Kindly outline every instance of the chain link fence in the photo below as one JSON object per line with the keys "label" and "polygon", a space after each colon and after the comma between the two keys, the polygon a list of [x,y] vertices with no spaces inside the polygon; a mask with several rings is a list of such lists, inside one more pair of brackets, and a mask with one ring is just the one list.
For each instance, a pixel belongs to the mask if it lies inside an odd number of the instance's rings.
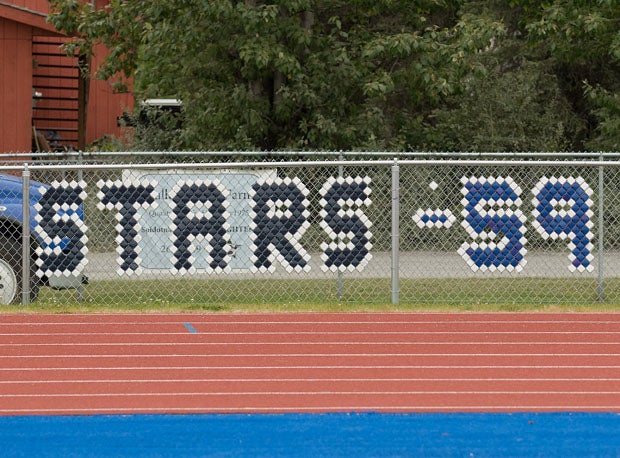
{"label": "chain link fence", "polygon": [[124,153],[10,157],[0,167],[0,251],[0,301],[4,303],[101,304],[195,304],[197,309],[221,304],[321,302],[459,304],[579,304],[620,302],[620,163],[614,155],[544,156],[445,155],[421,153],[390,158],[388,153],[272,153],[258,157],[257,153]]}

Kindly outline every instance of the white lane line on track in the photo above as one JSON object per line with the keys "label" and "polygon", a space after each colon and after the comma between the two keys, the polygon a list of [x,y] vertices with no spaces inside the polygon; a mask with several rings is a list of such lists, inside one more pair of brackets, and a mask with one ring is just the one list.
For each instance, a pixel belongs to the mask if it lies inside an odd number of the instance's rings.
{"label": "white lane line on track", "polygon": [[[296,331],[266,332],[257,331],[255,332],[223,332],[201,331],[196,338],[222,335],[229,336],[264,335],[264,336],[279,335],[290,335],[294,336],[301,335],[431,335],[435,336],[440,335],[554,335],[619,335],[620,331],[493,331],[486,330],[482,331]],[[187,331],[183,332],[107,332],[67,332],[31,333],[0,333],[0,337],[5,336],[9,337],[24,336],[99,336],[103,335],[107,336],[146,335],[188,335]]]}
{"label": "white lane line on track", "polygon": [[184,322],[190,321],[194,324],[223,325],[281,326],[285,326],[301,324],[336,325],[366,324],[377,325],[404,324],[435,325],[496,324],[502,325],[513,324],[527,325],[542,324],[567,325],[572,324],[620,324],[620,313],[612,319],[573,320],[565,319],[531,320],[487,320],[483,318],[476,320],[455,320],[448,317],[444,320],[336,320],[295,320],[283,321],[277,320],[269,321],[258,319],[261,315],[252,316],[246,320],[221,320],[205,319],[198,315],[188,315],[177,321],[157,321],[141,320],[127,321],[123,320],[113,321],[27,321],[23,320],[15,321],[2,321],[4,317],[0,316],[0,326],[100,326],[123,325],[154,326],[183,326]]}
{"label": "white lane line on track", "polygon": [[495,353],[430,353],[423,353],[249,353],[245,354],[225,353],[159,354],[86,354],[82,355],[76,354],[15,355],[0,355],[0,359],[32,359],[36,358],[47,359],[72,359],[83,358],[87,359],[102,358],[193,358],[219,358],[223,357],[232,358],[258,357],[263,358],[275,358],[279,357],[294,358],[320,358],[343,357],[447,357],[545,357],[618,357],[620,353]]}
{"label": "white lane line on track", "polygon": [[105,383],[109,384],[118,383],[122,384],[163,383],[188,383],[199,382],[203,383],[218,382],[246,382],[250,383],[277,382],[309,382],[313,383],[336,382],[426,382],[430,381],[439,382],[445,381],[450,382],[528,382],[545,381],[549,382],[582,381],[590,382],[595,381],[607,382],[612,381],[620,381],[620,378],[497,378],[435,378],[372,378],[362,377],[360,378],[220,378],[170,379],[103,379],[99,380],[85,379],[50,380],[6,380],[0,381],[0,385],[6,385],[65,384],[69,383],[90,384]]}
{"label": "white lane line on track", "polygon": [[201,391],[185,392],[159,392],[137,393],[73,393],[51,394],[44,393],[34,394],[0,394],[0,399],[5,398],[85,398],[96,397],[100,398],[121,397],[183,397],[192,396],[209,397],[232,396],[317,396],[387,395],[391,396],[402,395],[471,395],[481,395],[485,394],[496,395],[552,395],[557,394],[580,395],[619,395],[620,391],[529,391],[525,390],[513,391],[501,391],[485,390],[481,391],[471,390],[446,391],[442,390],[431,391],[343,391],[331,390],[333,391],[250,391],[246,392],[240,391],[202,392]]}
{"label": "white lane line on track", "polygon": [[568,405],[570,404],[537,406],[518,404],[512,405],[486,405],[462,406],[458,405],[434,406],[421,406],[417,405],[403,406],[370,405],[362,406],[355,405],[335,406],[325,406],[309,407],[301,406],[279,407],[181,407],[169,406],[165,407],[93,408],[81,408],[11,409],[0,409],[0,414],[8,415],[23,414],[59,414],[63,413],[80,414],[110,414],[129,413],[137,415],[141,413],[181,413],[185,412],[202,413],[224,413],[299,412],[434,412],[454,412],[465,411],[484,412],[489,411],[508,412],[523,411],[528,413],[546,411],[555,412],[559,410],[580,412],[587,411],[620,412],[620,405],[605,404],[597,405]]}
{"label": "white lane line on track", "polygon": [[0,372],[13,371],[100,371],[143,370],[255,370],[270,370],[311,369],[315,370],[332,369],[570,369],[620,369],[620,365],[557,365],[552,365],[319,365],[255,366],[126,366],[104,367],[53,367],[49,368],[31,367],[0,367]]}
{"label": "white lane line on track", "polygon": [[[570,324],[620,324],[620,316],[615,320],[514,320],[439,320],[435,321],[421,320],[366,321],[358,320],[316,321],[311,320],[297,321],[241,321],[233,320],[229,321],[207,320],[202,320],[198,317],[187,316],[185,319],[190,321],[194,324],[223,325],[251,325],[255,326],[270,325],[295,325],[300,324],[323,325],[339,325],[362,324],[381,325],[398,324],[437,325],[484,324],[522,324],[526,325],[543,324],[565,325]],[[80,325],[95,326],[122,325],[146,325],[150,326],[167,325],[183,325],[183,321],[146,321],[37,321],[0,321],[0,326],[76,326]]]}
{"label": "white lane line on track", "polygon": [[[471,313],[469,319],[459,319],[459,312],[445,314],[445,315],[421,312],[407,314],[412,318],[407,320],[389,319],[380,319],[392,316],[373,312],[364,315],[363,319],[354,319],[360,314],[354,313],[326,314],[318,312],[315,316],[325,316],[331,319],[318,320],[310,319],[303,313],[278,313],[271,315],[262,312],[255,314],[247,314],[235,315],[226,314],[215,316],[208,314],[164,315],[162,320],[148,319],[154,315],[150,313],[133,315],[129,314],[116,314],[104,315],[90,314],[86,315],[72,314],[66,316],[67,320],[58,320],[58,315],[33,314],[29,315],[12,315],[8,314],[0,316],[0,325],[4,326],[28,324],[45,326],[58,324],[67,325],[81,324],[104,325],[114,324],[181,325],[185,322],[189,321],[200,324],[253,324],[257,325],[266,324],[372,324],[396,324],[403,323],[422,324],[497,323],[501,324],[508,323],[530,324],[537,323],[553,324],[574,323],[620,323],[620,313],[603,313],[599,315],[590,313],[559,313],[546,318],[536,319],[531,317],[545,314],[535,313],[514,313],[510,319],[486,319],[490,316],[477,312]],[[443,319],[418,319],[419,315],[431,317],[441,316]],[[275,316],[286,319],[264,320],[264,316]],[[116,320],[97,320],[92,317],[102,316]],[[118,319],[126,317],[137,318],[130,320]],[[46,321],[45,318],[54,318],[56,321]],[[590,319],[573,319],[572,317],[580,318],[593,317]],[[490,315],[501,315],[501,313],[494,313]],[[374,319],[366,319],[367,315]]]}
{"label": "white lane line on track", "polygon": [[447,319],[465,321],[495,320],[500,321],[524,321],[555,320],[578,321],[588,319],[596,320],[605,319],[609,320],[620,319],[620,314],[613,311],[587,311],[567,312],[563,311],[533,312],[490,311],[486,312],[470,311],[445,312],[435,311],[392,311],[388,312],[368,311],[317,312],[305,311],[291,313],[274,311],[238,312],[231,311],[214,313],[208,311],[199,313],[189,312],[93,312],[64,314],[42,312],[33,314],[18,312],[3,313],[4,318],[22,321],[30,319],[39,322],[43,320],[57,320],[64,317],[70,320],[80,320],[104,322],[109,319],[125,319],[130,318],[140,321],[154,321],[163,320],[178,322],[189,317],[196,320],[215,321],[221,320],[248,321],[254,321],[259,320],[280,322],[311,321],[366,320],[376,322],[375,318],[387,321],[391,319],[398,321],[412,320],[421,321],[437,319],[443,321]]}
{"label": "white lane line on track", "polygon": [[427,345],[442,346],[454,345],[459,346],[496,346],[521,345],[526,346],[559,345],[572,345],[605,346],[620,345],[620,342],[601,342],[563,341],[495,341],[461,342],[447,341],[443,342],[431,341],[385,341],[369,342],[365,341],[353,342],[330,341],[310,342],[263,342],[259,341],[251,342],[246,341],[240,342],[232,341],[230,342],[133,342],[69,343],[65,342],[53,343],[0,343],[0,347],[20,348],[25,347],[52,347],[56,346],[63,347],[87,347],[91,348],[116,346],[120,347],[149,346],[221,346],[233,345],[246,346],[319,346],[323,345],[344,346],[377,346],[381,345],[398,346],[404,345],[415,346],[423,346]]}

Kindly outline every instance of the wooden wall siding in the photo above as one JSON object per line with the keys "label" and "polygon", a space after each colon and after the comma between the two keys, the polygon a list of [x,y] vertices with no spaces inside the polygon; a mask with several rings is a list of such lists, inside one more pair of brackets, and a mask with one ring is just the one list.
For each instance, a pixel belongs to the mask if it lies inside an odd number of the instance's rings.
{"label": "wooden wall siding", "polygon": [[[62,137],[66,146],[77,148],[77,108],[78,84],[75,78],[78,74],[77,60],[66,56],[60,47],[65,38],[51,30],[46,30],[33,23],[36,27],[0,17],[0,114],[0,152],[22,152],[32,150],[32,127],[42,130],[56,130]],[[111,85],[105,81],[91,80],[85,134],[86,145],[105,136],[123,137],[125,133],[117,124],[117,118],[125,111],[132,111],[134,102],[132,94],[114,94]],[[48,0],[12,0],[6,2],[18,7],[45,14],[49,12]],[[35,110],[32,106],[32,89],[44,94],[44,98],[38,101]],[[20,12],[26,22],[39,18],[40,14]],[[101,8],[107,4],[107,0],[97,0],[97,7]],[[104,56],[106,51],[102,48],[97,51],[99,56]]]}
{"label": "wooden wall siding", "polygon": [[[106,81],[96,80],[90,81],[90,88],[87,119],[86,140],[90,143],[103,137],[110,135],[122,139],[127,135],[126,129],[120,128],[117,124],[117,117],[121,116],[124,111],[133,112],[134,102],[133,94],[125,94],[114,93],[113,89],[110,83]],[[101,56],[105,55],[105,51],[102,47],[97,50],[96,56],[91,64],[95,67],[100,63]]]}
{"label": "wooden wall siding", "polygon": [[[34,112],[34,125],[43,132],[56,131],[62,138],[61,144],[65,147],[78,148],[78,79],[79,71],[77,58],[68,57],[60,47],[66,39],[51,37],[35,37],[33,44],[33,55],[38,64],[34,70],[34,86],[43,96]],[[125,134],[117,124],[117,117],[133,109],[133,98],[131,94],[115,94],[109,82],[91,79],[88,100],[85,136],[85,144],[87,145],[106,136],[123,137]],[[96,56],[105,55],[105,48],[99,48]],[[94,68],[100,63],[96,57],[93,61]]]}
{"label": "wooden wall siding", "polygon": [[[133,112],[134,104],[134,98],[132,94],[122,94],[114,93],[111,84],[105,81],[96,80],[92,80],[90,84],[90,89],[87,122],[86,138],[89,143],[99,139],[107,135],[111,135],[123,139],[127,134],[126,129],[119,128],[117,124],[117,117],[122,115],[124,111]],[[92,62],[93,67],[97,68],[106,52],[105,47],[99,46],[96,50],[95,56]],[[110,2],[107,0],[96,0],[96,8],[103,8]]]}
{"label": "wooden wall siding", "polygon": [[58,35],[58,33],[51,24],[47,23],[46,19],[49,9],[46,2],[34,3],[30,4],[23,1],[3,1],[0,2],[0,16],[2,18],[33,27],[32,34],[53,35]]}
{"label": "wooden wall siding", "polygon": [[16,6],[28,9],[30,10],[47,14],[49,13],[49,4],[48,0],[10,0],[7,2]]}
{"label": "wooden wall siding", "polygon": [[0,18],[0,140],[0,152],[19,152],[30,151],[31,147],[32,78],[31,45],[32,29],[30,27]]}
{"label": "wooden wall siding", "polygon": [[45,135],[52,135],[55,139],[51,146],[58,150],[67,149],[78,149],[78,85],[79,71],[78,58],[67,56],[62,47],[65,38],[47,37],[35,37],[32,44],[33,66],[33,87],[43,95],[37,103],[33,113],[33,125]]}

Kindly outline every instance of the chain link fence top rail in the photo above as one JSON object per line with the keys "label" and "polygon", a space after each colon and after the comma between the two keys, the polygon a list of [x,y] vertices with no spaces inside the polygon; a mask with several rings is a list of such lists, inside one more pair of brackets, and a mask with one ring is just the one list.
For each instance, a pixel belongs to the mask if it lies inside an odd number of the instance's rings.
{"label": "chain link fence top rail", "polygon": [[326,153],[327,160],[314,160],[318,152],[299,161],[300,153],[276,154],[257,161],[257,153],[146,153],[84,154],[72,153],[63,157],[29,157],[27,166],[9,160],[1,166],[0,207],[3,232],[0,238],[0,300],[5,303],[39,301],[52,304],[195,304],[196,308],[226,303],[304,303],[321,302],[459,304],[557,304],[620,303],[620,168],[615,155],[546,155],[505,160],[492,155],[455,159],[447,154],[429,159],[384,159],[389,153]]}

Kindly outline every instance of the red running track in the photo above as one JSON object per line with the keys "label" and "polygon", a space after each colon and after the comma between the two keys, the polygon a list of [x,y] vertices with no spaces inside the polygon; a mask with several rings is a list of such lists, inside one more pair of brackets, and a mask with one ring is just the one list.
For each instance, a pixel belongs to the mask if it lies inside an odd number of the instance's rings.
{"label": "red running track", "polygon": [[477,314],[461,313],[311,314],[59,315],[0,315],[0,415],[112,414],[143,413],[338,412],[360,411],[411,412],[620,411],[620,314]]}

